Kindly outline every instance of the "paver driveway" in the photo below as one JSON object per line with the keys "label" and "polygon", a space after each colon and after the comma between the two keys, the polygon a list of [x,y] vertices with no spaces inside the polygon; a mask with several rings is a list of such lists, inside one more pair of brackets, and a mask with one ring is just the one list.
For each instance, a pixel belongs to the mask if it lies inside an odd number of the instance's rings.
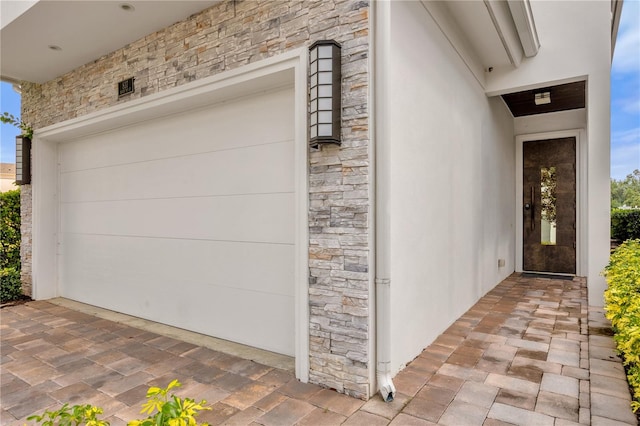
{"label": "paver driveway", "polygon": [[213,410],[202,414],[199,419],[213,424],[312,425],[425,425],[429,424],[476,425],[529,424],[533,425],[610,424],[637,424],[629,406],[629,394],[621,364],[615,353],[610,331],[600,309],[588,309],[584,281],[524,277],[515,273],[491,291],[459,319],[394,379],[398,392],[393,403],[383,403],[377,395],[366,403],[314,385],[298,383],[290,372],[124,324],[115,322],[43,301],[1,309],[1,355],[0,420],[2,424],[21,424],[26,416],[64,403],[90,403],[101,406],[112,425],[125,424],[124,419],[136,419],[148,385],[164,386],[173,379],[178,379],[185,385],[176,393],[212,402]]}

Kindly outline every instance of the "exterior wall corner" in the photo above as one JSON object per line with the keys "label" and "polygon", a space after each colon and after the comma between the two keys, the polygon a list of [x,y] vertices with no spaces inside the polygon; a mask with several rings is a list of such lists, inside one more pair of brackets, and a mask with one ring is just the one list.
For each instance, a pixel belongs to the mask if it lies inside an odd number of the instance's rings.
{"label": "exterior wall corner", "polygon": [[[261,0],[244,2],[224,1],[185,20],[145,37],[42,85],[27,83],[23,85],[23,118],[38,129],[69,120],[256,62],[282,53],[309,46],[314,40],[333,39],[342,44],[342,147],[327,146],[308,155],[308,225],[309,283],[297,283],[309,291],[309,381],[360,398],[369,399],[371,384],[370,323],[370,231],[369,52],[369,1],[337,0],[318,2],[299,1],[276,3]],[[32,294],[31,225],[33,220],[31,186],[23,186],[22,203],[26,207],[22,214],[22,277],[25,290]],[[136,92],[118,99],[114,86],[116,82],[131,76],[136,77]]]}

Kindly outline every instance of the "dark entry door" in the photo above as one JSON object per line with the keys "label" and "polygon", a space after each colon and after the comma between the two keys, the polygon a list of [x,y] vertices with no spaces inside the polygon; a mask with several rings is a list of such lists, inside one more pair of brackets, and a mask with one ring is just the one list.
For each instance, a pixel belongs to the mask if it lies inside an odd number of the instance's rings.
{"label": "dark entry door", "polygon": [[523,270],[528,271],[576,274],[576,146],[575,137],[523,142]]}

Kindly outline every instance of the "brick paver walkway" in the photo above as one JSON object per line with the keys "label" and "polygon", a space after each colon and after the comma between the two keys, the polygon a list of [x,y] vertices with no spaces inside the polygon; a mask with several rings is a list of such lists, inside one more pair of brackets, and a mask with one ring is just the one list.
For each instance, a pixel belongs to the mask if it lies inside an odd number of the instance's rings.
{"label": "brick paver walkway", "polygon": [[527,278],[514,274],[487,294],[401,372],[394,379],[398,392],[394,403],[385,403],[377,396],[366,402],[344,396],[330,390],[296,381],[291,373],[172,338],[107,320],[42,301],[1,309],[1,329],[0,424],[20,424],[26,416],[65,403],[90,403],[101,406],[112,425],[125,424],[124,419],[136,418],[149,385],[163,386],[177,377],[184,385],[177,394],[208,400],[214,408],[198,418],[211,424],[310,425],[505,425],[637,424],[629,406],[629,393],[620,361],[615,352],[609,328],[601,310],[587,308],[585,282],[580,279],[571,280]]}

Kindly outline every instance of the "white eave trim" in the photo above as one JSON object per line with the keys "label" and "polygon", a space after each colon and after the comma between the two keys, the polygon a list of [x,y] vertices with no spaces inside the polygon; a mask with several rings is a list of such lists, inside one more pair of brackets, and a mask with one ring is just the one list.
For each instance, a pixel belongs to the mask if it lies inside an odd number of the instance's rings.
{"label": "white eave trim", "polygon": [[534,19],[529,0],[509,0],[508,4],[526,57],[532,57],[536,55],[540,47],[540,44],[536,28]]}
{"label": "white eave trim", "polygon": [[614,52],[615,48],[622,10],[623,6],[623,0],[611,0],[612,14],[611,39],[611,60],[613,61]]}
{"label": "white eave trim", "polygon": [[498,35],[511,64],[515,67],[519,67],[524,53],[521,44],[514,21],[507,3],[495,0],[483,0]]}
{"label": "white eave trim", "polygon": [[20,94],[22,89],[21,86],[21,82],[15,79],[10,78],[8,77],[0,76],[0,81],[8,83],[13,85],[12,86],[13,90]]}

